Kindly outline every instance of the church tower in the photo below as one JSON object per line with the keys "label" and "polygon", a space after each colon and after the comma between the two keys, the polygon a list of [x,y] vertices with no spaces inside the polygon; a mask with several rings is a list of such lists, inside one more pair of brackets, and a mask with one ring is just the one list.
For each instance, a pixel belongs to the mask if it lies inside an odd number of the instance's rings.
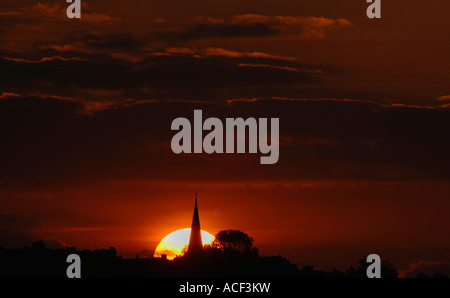
{"label": "church tower", "polygon": [[203,249],[200,223],[198,210],[197,199],[197,192],[195,195],[195,202],[193,218],[191,227],[191,231],[190,236],[188,249],[187,253],[190,254],[197,254],[197,253],[202,251]]}

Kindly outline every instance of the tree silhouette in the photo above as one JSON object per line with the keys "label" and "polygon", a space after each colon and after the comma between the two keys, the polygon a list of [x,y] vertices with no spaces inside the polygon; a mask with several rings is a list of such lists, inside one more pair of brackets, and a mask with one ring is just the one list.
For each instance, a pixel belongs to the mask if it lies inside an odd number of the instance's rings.
{"label": "tree silhouette", "polygon": [[381,273],[383,278],[397,278],[398,274],[398,270],[394,267],[394,264],[386,260],[384,260],[381,265]]}
{"label": "tree silhouette", "polygon": [[239,230],[230,230],[223,230],[216,234],[215,238],[212,244],[212,248],[216,249],[226,254],[240,254],[252,256],[258,256],[259,252],[257,248],[253,246],[254,239],[245,233]]}
{"label": "tree silhouette", "polygon": [[433,276],[433,278],[447,278],[447,277],[445,273],[443,273],[436,271]]}
{"label": "tree silhouette", "polygon": [[422,272],[421,272],[416,275],[416,278],[447,278],[446,274],[444,273],[442,273],[437,271],[431,276],[426,273]]}
{"label": "tree silhouette", "polygon": [[[347,277],[365,278],[367,275],[366,271],[368,267],[370,264],[367,263],[367,258],[363,256],[362,258],[358,260],[358,265],[356,269],[351,266],[350,267],[345,273]],[[384,260],[381,264],[381,277],[384,278],[396,278],[398,275],[398,271],[390,261]]]}
{"label": "tree silhouette", "polygon": [[42,251],[46,249],[46,246],[44,242],[45,241],[39,240],[32,243],[32,249],[36,251]]}

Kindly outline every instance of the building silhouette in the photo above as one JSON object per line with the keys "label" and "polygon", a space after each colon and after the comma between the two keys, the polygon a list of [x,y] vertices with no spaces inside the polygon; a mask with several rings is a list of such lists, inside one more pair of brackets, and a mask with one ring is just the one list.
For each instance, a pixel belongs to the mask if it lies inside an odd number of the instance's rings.
{"label": "building silhouette", "polygon": [[197,192],[195,195],[195,203],[193,217],[190,236],[188,249],[187,253],[190,255],[196,255],[202,252],[203,248],[201,233],[201,229],[200,224],[198,208],[197,199]]}

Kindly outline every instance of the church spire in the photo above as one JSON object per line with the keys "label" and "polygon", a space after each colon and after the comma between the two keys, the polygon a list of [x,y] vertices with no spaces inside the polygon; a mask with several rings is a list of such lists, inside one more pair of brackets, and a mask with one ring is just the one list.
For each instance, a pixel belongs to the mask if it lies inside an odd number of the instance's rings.
{"label": "church spire", "polygon": [[196,253],[203,250],[202,240],[201,235],[201,230],[199,217],[197,201],[197,191],[195,194],[195,202],[193,218],[191,228],[190,238],[189,240],[188,253],[191,254]]}

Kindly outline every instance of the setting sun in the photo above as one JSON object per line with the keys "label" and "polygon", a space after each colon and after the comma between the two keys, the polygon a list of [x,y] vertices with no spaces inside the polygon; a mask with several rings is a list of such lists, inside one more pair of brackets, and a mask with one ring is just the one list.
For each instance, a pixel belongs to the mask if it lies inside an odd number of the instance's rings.
{"label": "setting sun", "polygon": [[[191,228],[185,228],[173,232],[164,237],[160,242],[155,251],[154,257],[160,257],[164,254],[167,255],[167,259],[172,260],[178,255],[182,254],[183,249],[189,245],[189,239],[191,231]],[[203,245],[210,244],[214,239],[213,235],[201,229],[201,233],[202,241]]]}

